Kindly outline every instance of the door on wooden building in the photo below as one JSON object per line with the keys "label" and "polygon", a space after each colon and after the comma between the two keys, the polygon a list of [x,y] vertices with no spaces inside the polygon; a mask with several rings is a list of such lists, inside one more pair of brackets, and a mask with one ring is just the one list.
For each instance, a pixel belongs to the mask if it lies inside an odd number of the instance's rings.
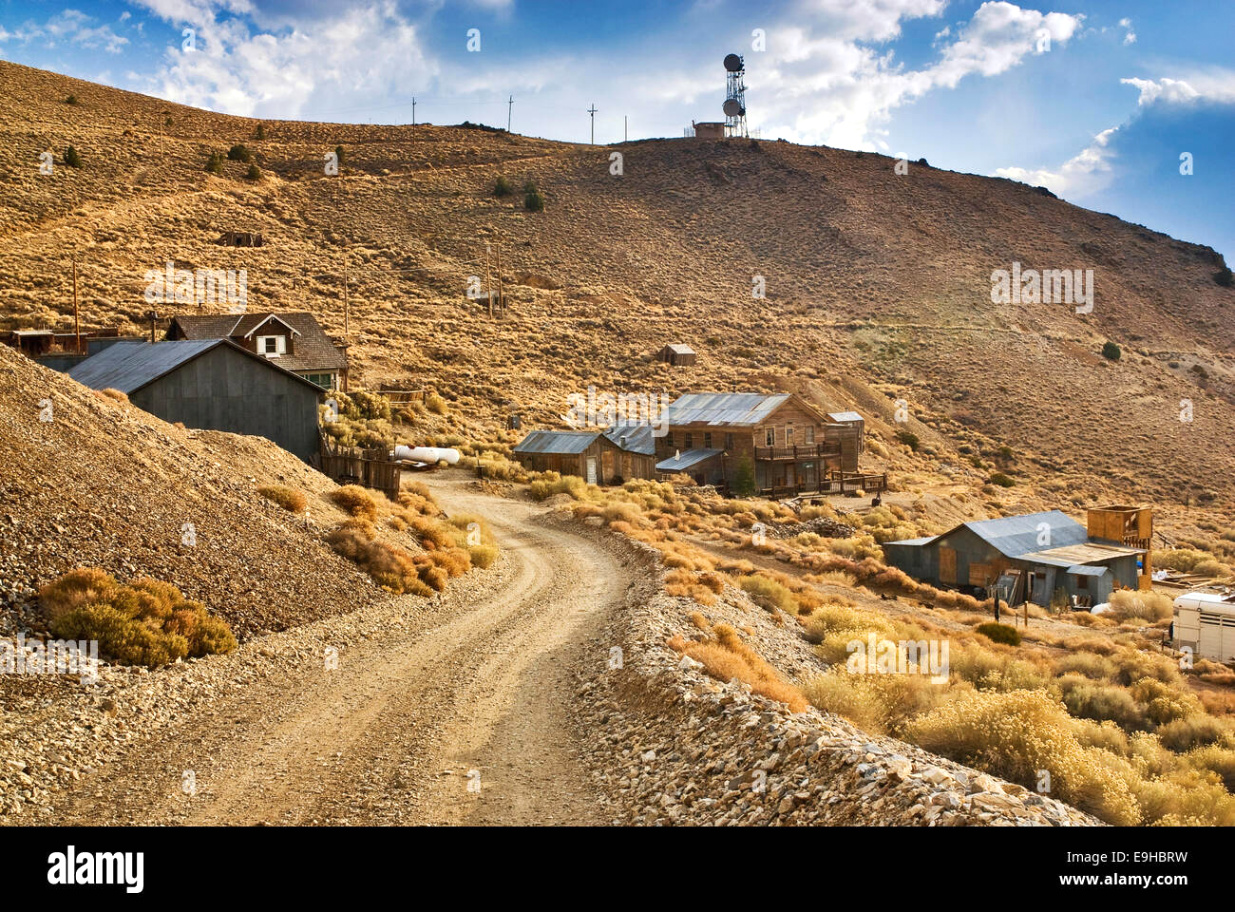
{"label": "door on wooden building", "polygon": [[939,577],[941,583],[956,584],[957,580],[957,555],[954,549],[944,546],[939,547]]}
{"label": "door on wooden building", "polygon": [[586,476],[586,480],[588,484],[597,484],[597,461],[595,457],[587,457]]}

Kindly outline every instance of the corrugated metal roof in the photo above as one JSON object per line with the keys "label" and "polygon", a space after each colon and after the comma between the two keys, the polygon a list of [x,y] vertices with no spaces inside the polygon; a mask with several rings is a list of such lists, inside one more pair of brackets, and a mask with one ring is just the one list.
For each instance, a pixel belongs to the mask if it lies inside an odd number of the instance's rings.
{"label": "corrugated metal roof", "polygon": [[675,344],[671,343],[665,347],[676,354],[695,354],[695,350],[688,345],[682,344]]}
{"label": "corrugated metal roof", "polygon": [[216,340],[140,342],[120,341],[87,358],[68,372],[69,377],[95,390],[115,389],[130,395],[197,357],[218,346],[226,346],[322,393],[322,389],[304,378],[276,364],[225,339]]}
{"label": "corrugated metal roof", "polygon": [[600,435],[595,432],[535,430],[528,433],[524,439],[512,449],[515,453],[538,453],[564,455],[576,455],[585,451]]}
{"label": "corrugated metal roof", "polygon": [[[604,436],[625,451],[643,455],[655,455],[655,440],[652,426],[647,424],[641,425],[617,425],[605,431]],[[625,444],[621,441],[625,436]]]}
{"label": "corrugated metal roof", "polygon": [[1073,565],[1067,568],[1067,573],[1075,575],[1095,577],[1101,576],[1109,572],[1109,568],[1102,566]]}
{"label": "corrugated metal roof", "polygon": [[697,423],[705,423],[715,426],[729,426],[742,427],[758,425],[790,398],[788,394],[730,393],[690,393],[677,398],[668,408],[668,423],[673,426]]}
{"label": "corrugated metal roof", "polygon": [[864,417],[855,411],[843,411],[845,412],[828,413],[828,417],[837,422],[843,422],[864,421]]}
{"label": "corrugated metal roof", "polygon": [[723,451],[718,449],[699,448],[686,451],[677,456],[658,462],[655,469],[659,472],[676,472],[683,471],[716,456],[720,455]]}
{"label": "corrugated metal roof", "polygon": [[68,372],[69,377],[95,390],[115,389],[127,394],[134,392],[216,346],[225,344],[225,340],[150,342],[125,342],[117,343],[86,359]]}
{"label": "corrugated metal roof", "polygon": [[936,537],[929,536],[920,538],[888,542],[883,546],[891,545],[921,547],[935,541]]}
{"label": "corrugated metal roof", "polygon": [[[1053,547],[1085,543],[1088,537],[1085,527],[1058,510],[989,520],[968,522],[964,525],[1007,557],[1017,558],[1041,548],[1039,537],[1043,532],[1048,532],[1047,542]],[[1047,531],[1039,528],[1043,524],[1047,525]]]}

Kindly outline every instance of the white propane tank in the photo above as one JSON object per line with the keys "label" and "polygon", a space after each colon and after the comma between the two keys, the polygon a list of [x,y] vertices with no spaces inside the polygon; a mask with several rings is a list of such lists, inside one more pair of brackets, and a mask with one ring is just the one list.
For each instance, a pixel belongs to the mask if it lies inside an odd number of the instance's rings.
{"label": "white propane tank", "polygon": [[420,447],[409,447],[401,445],[395,448],[394,455],[396,460],[433,464],[444,461],[449,465],[456,465],[461,457],[459,450],[452,448]]}

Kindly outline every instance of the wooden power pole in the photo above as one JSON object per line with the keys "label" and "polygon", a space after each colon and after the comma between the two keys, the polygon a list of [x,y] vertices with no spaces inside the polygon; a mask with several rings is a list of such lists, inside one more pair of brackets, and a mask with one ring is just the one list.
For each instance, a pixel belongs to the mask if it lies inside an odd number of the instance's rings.
{"label": "wooden power pole", "polygon": [[73,300],[74,325],[76,340],[76,350],[77,354],[81,354],[81,339],[78,298],[78,288],[76,258],[74,253],[72,260]]}

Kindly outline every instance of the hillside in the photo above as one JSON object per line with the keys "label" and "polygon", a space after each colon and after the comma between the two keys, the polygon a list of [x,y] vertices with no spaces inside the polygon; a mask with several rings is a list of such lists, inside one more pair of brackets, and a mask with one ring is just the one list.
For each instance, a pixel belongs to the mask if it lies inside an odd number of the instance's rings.
{"label": "hillside", "polygon": [[[1218,508],[1230,505],[1235,411],[1234,327],[1225,316],[1235,292],[1213,282],[1222,260],[1213,251],[1068,204],[1023,185],[913,164],[904,176],[883,156],[773,142],[640,141],[607,148],[555,143],[481,129],[263,122],[264,140],[255,139],[259,122],[200,111],[1,62],[0,293],[8,326],[67,325],[71,311],[70,257],[78,255],[84,323],[143,329],[145,272],[164,266],[248,269],[249,308],[312,310],[337,337],[344,334],[345,269],[352,357],[364,385],[432,386],[448,399],[462,435],[501,439],[504,415],[519,409],[528,425],[554,422],[570,392],[587,389],[666,391],[792,386],[835,408],[858,406],[886,442],[894,438],[894,402],[904,398],[921,453],[894,444],[883,465],[938,495],[979,488],[990,470],[970,469],[959,447],[987,456],[1008,447],[1000,467],[1022,483],[986,503],[986,509],[1029,508],[1063,495],[1074,505],[1110,498]],[[1094,269],[1097,299],[1089,315],[1059,305],[991,304],[991,273],[1015,263],[1038,269]],[[469,276],[485,274],[485,241],[499,242],[511,305],[507,320],[492,320],[464,297]],[[544,213],[525,212],[521,193],[498,199],[491,192],[498,175],[537,182],[548,200]],[[221,176],[205,172],[207,157],[238,142],[253,150],[263,178],[245,180],[247,165],[228,161]],[[668,341],[687,341],[701,352],[697,367],[672,371],[649,357]],[[213,243],[224,230],[261,231],[268,246],[242,250]],[[325,176],[321,156],[339,144],[347,152],[340,177]],[[57,152],[54,175],[38,174],[39,151]],[[69,143],[83,154],[80,170],[59,164]],[[1108,339],[1123,347],[1118,362],[1098,354]],[[755,274],[766,279],[766,299],[750,295]],[[1193,422],[1178,420],[1182,399],[1193,401]],[[613,151],[622,153],[623,176],[609,173]]]}
{"label": "hillside", "polygon": [[[374,602],[385,594],[364,574],[320,541],[321,524],[343,515],[319,496],[335,485],[265,439],[183,429],[168,424],[131,405],[92,392],[0,346],[0,548],[0,607],[28,604],[35,588],[78,566],[97,566],[126,581],[144,575],[170,582],[223,617],[241,639],[327,617]],[[262,484],[286,484],[310,496],[310,518],[292,515],[256,492]],[[38,615],[31,609],[23,615],[3,615],[6,626],[15,621],[42,628]],[[51,400],[50,421],[39,421],[45,400]],[[192,526],[191,544],[186,541],[186,523]]]}

